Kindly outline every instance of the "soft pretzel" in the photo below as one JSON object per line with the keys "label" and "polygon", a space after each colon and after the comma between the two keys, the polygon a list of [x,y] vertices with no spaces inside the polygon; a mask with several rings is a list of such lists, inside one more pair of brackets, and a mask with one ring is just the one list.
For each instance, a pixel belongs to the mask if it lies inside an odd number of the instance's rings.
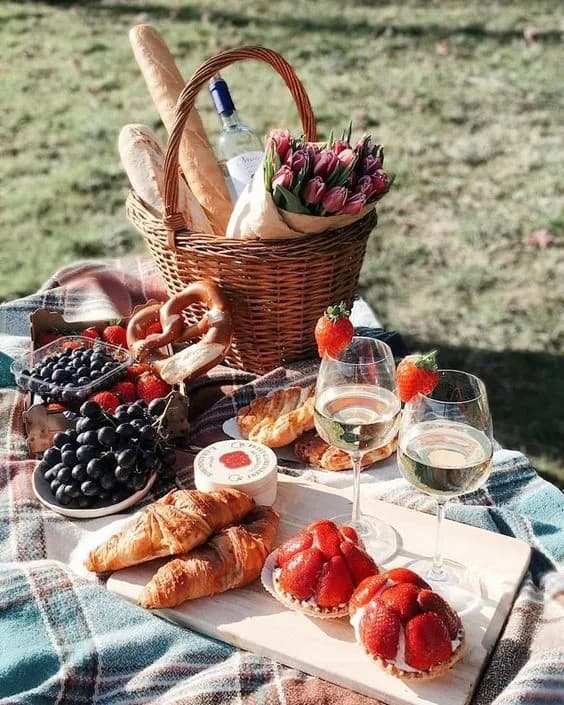
{"label": "soft pretzel", "polygon": [[[221,361],[231,346],[233,331],[230,313],[218,288],[212,280],[197,280],[163,304],[152,304],[142,309],[131,318],[127,328],[127,341],[130,352],[137,359],[150,361],[164,380],[170,384],[176,384],[202,375]],[[187,325],[182,315],[185,309],[195,303],[201,303],[208,309],[202,318],[195,325]],[[202,339],[170,357],[162,349],[171,344],[185,343],[198,338]],[[147,335],[148,326],[160,321],[162,332]]]}

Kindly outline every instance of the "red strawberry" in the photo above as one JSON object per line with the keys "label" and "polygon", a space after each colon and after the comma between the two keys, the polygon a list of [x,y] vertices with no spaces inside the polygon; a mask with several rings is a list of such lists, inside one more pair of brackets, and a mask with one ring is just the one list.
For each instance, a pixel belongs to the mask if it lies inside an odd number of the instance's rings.
{"label": "red strawberry", "polygon": [[362,580],[379,572],[377,565],[367,553],[349,541],[343,541],[339,547],[352,577],[355,586],[359,584]]}
{"label": "red strawberry", "polygon": [[280,566],[285,565],[294,555],[311,547],[314,539],[310,533],[303,532],[289,539],[280,546],[278,550],[278,555],[277,559]]}
{"label": "red strawberry", "polygon": [[356,531],[353,527],[346,525],[342,525],[339,529],[340,533],[346,538],[350,541],[352,541],[355,545],[359,545],[359,539],[358,535]]}
{"label": "red strawberry", "polygon": [[155,374],[150,372],[146,372],[138,379],[137,386],[137,397],[144,400],[148,404],[154,399],[165,397],[170,393],[171,387],[159,377]]}
{"label": "red strawberry", "polygon": [[350,573],[343,558],[337,555],[333,557],[324,565],[318,580],[316,589],[314,593],[314,598],[316,602],[320,607],[333,608],[344,603],[348,603],[353,592],[354,588]]}
{"label": "red strawberry", "polygon": [[416,616],[408,622],[405,628],[405,661],[414,668],[425,671],[440,663],[448,660],[453,652],[450,638],[447,628],[442,620],[434,612],[426,612]]}
{"label": "red strawberry", "polygon": [[320,549],[325,556],[329,558],[340,554],[340,545],[342,541],[342,537],[339,532],[335,524],[328,520],[317,522],[309,531],[313,538],[313,545]]}
{"label": "red strawberry", "polygon": [[436,355],[436,349],[424,355],[411,355],[404,358],[398,365],[396,371],[396,377],[398,393],[401,401],[407,402],[418,393],[426,395],[433,391],[439,379],[439,374],[437,370]]}
{"label": "red strawberry", "polygon": [[400,621],[396,613],[383,603],[376,599],[367,606],[360,622],[360,635],[362,642],[369,653],[388,659],[393,659],[397,654],[401,626]]}
{"label": "red strawberry", "polygon": [[61,347],[66,350],[67,349],[73,350],[79,348],[83,345],[78,341],[74,340],[66,340],[61,343]]}
{"label": "red strawberry", "polygon": [[389,607],[394,610],[400,619],[404,624],[421,611],[417,599],[420,588],[411,583],[400,583],[385,589],[378,598]]}
{"label": "red strawberry", "polygon": [[432,612],[438,615],[446,625],[450,638],[455,639],[460,631],[462,624],[459,616],[439,594],[431,590],[421,590],[418,596],[418,602],[420,607],[423,612]]}
{"label": "red strawberry", "polygon": [[146,337],[153,334],[158,334],[162,333],[162,327],[160,321],[155,321],[154,323],[150,324],[147,328],[145,333],[145,337]]}
{"label": "red strawberry", "polygon": [[36,347],[42,347],[63,337],[60,333],[41,333],[38,337]]}
{"label": "red strawberry", "polygon": [[365,606],[373,599],[387,583],[387,579],[386,574],[379,574],[364,579],[356,588],[349,605],[351,615],[358,609]]}
{"label": "red strawberry", "polygon": [[132,382],[136,383],[139,377],[144,373],[150,371],[150,365],[143,363],[136,363],[131,364],[127,369],[127,373],[129,378]]}
{"label": "red strawberry", "polygon": [[136,388],[135,383],[128,381],[122,381],[115,384],[109,391],[117,396],[121,403],[131,403],[137,399]]}
{"label": "red strawberry", "polygon": [[90,338],[95,340],[100,338],[100,336],[97,330],[94,326],[90,326],[92,327],[87,328],[80,332],[81,336]]}
{"label": "red strawberry", "polygon": [[112,414],[113,414],[120,403],[118,397],[114,394],[108,391],[103,391],[90,396],[89,399],[98,403],[102,409]]}
{"label": "red strawberry", "polygon": [[399,567],[387,571],[387,577],[392,581],[396,583],[412,583],[420,587],[429,589],[430,587],[419,575],[407,568],[403,567]]}
{"label": "red strawberry", "polygon": [[318,348],[319,357],[323,357],[326,352],[335,358],[343,348],[350,343],[354,333],[354,328],[348,317],[350,313],[346,308],[345,302],[341,302],[340,304],[329,306],[325,312],[319,319],[315,327],[314,333]]}
{"label": "red strawberry", "polygon": [[104,341],[112,345],[127,348],[126,329],[119,325],[108,325],[102,332],[102,337]]}
{"label": "red strawberry", "polygon": [[316,548],[309,548],[293,556],[282,568],[279,578],[279,582],[282,589],[290,594],[297,599],[302,600],[306,600],[310,598],[313,593],[320,573],[325,562],[325,558],[321,552]]}

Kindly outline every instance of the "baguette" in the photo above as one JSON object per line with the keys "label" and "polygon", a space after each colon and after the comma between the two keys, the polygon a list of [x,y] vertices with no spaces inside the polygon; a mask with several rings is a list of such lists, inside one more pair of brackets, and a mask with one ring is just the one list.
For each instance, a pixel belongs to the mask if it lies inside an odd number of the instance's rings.
{"label": "baguette", "polygon": [[[131,124],[123,127],[119,135],[118,146],[122,163],[133,189],[144,202],[158,215],[162,215],[164,211],[164,175],[163,171],[164,155],[156,136],[150,128],[141,124]],[[183,213],[188,229],[200,233],[212,233],[211,226],[203,210],[184,180],[179,176],[178,199],[178,210]]]}
{"label": "baguette", "polygon": [[[195,106],[188,116],[179,148],[179,162],[189,186],[206,213],[215,234],[225,235],[232,208],[232,204],[225,180],[207,136],[204,127]],[[140,24],[130,30],[129,36],[134,55],[143,75],[149,91],[167,131],[170,133],[175,121],[177,100],[185,85],[185,81],[179,71],[172,55],[160,34],[152,26]]]}

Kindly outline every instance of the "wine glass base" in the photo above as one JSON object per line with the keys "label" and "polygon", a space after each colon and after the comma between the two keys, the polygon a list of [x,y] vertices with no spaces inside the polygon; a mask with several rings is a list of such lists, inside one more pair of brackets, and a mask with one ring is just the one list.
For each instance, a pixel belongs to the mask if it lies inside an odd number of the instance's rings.
{"label": "wine glass base", "polygon": [[438,572],[433,569],[433,561],[429,558],[421,558],[410,562],[406,566],[424,578],[429,584],[431,588],[443,596],[459,614],[465,614],[476,608],[482,600],[483,590],[479,575],[474,571],[455,561],[444,559],[442,571]]}
{"label": "wine glass base", "polygon": [[364,516],[358,521],[351,521],[351,514],[342,514],[330,519],[338,525],[345,524],[354,528],[361,539],[367,552],[376,562],[379,566],[394,555],[398,549],[398,544],[397,535],[394,529],[388,524],[376,518]]}

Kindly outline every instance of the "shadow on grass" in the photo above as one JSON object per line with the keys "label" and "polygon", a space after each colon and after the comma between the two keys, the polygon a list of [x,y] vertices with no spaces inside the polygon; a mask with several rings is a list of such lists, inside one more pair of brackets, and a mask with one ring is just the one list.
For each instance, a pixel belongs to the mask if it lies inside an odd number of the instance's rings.
{"label": "shadow on grass", "polygon": [[487,387],[496,438],[504,447],[521,450],[527,455],[541,457],[549,464],[545,469],[540,462],[536,469],[560,487],[564,487],[564,475],[551,467],[561,466],[564,455],[564,356],[542,353],[509,350],[498,352],[461,346],[451,346],[431,341],[407,338],[408,348],[420,350],[438,349],[441,368],[463,369],[476,374],[483,379]]}
{"label": "shadow on grass", "polygon": [[[377,36],[384,34],[400,35],[437,40],[446,39],[453,36],[464,36],[470,39],[481,40],[489,39],[501,42],[511,42],[523,38],[523,29],[495,29],[486,27],[480,23],[447,26],[435,23],[423,24],[402,24],[369,22],[365,20],[356,21],[341,17],[321,17],[308,18],[274,14],[267,16],[253,15],[249,17],[244,13],[208,6],[204,3],[198,6],[190,2],[173,8],[147,3],[111,4],[100,4],[100,0],[50,0],[44,4],[67,7],[82,6],[105,13],[119,15],[146,14],[155,19],[164,18],[172,18],[185,21],[199,20],[204,13],[216,21],[238,27],[264,25],[270,27],[274,21],[277,26],[283,26],[294,32],[325,32],[345,34],[353,33]],[[536,41],[558,43],[562,41],[563,32],[559,30],[540,30],[536,31]],[[385,1],[379,0],[373,4],[375,13],[380,5],[399,5],[398,1]]]}

